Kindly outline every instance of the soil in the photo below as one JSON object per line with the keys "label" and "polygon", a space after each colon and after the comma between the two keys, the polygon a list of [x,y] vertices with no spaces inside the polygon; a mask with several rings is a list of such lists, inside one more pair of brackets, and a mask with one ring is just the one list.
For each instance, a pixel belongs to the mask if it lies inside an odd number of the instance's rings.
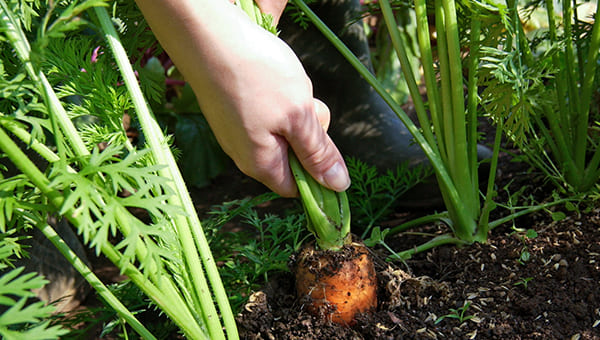
{"label": "soil", "polygon": [[[376,246],[371,250],[376,262],[378,281],[378,308],[374,313],[361,315],[352,327],[340,326],[311,315],[296,296],[292,273],[280,273],[271,277],[271,281],[252,295],[237,319],[242,339],[593,339],[600,340],[600,207],[581,207],[579,211],[568,211],[562,207],[557,208],[567,215],[556,222],[548,211],[528,215],[496,228],[491,232],[487,243],[462,247],[444,246],[417,255],[403,263],[385,261],[390,252]],[[539,202],[547,200],[553,188],[524,164],[511,162],[509,155],[503,155],[498,182],[500,201],[522,188],[519,198],[523,205],[526,198],[533,197]],[[213,185],[195,193],[200,209],[231,199],[242,198],[266,190],[260,185],[234,171],[216,179]],[[413,235],[401,234],[385,241],[395,250],[410,249],[426,240]],[[400,208],[390,219],[390,224],[424,214],[428,211],[409,211]],[[433,233],[448,231],[444,225],[426,225],[411,231]],[[266,205],[268,209],[285,211],[276,201]],[[500,217],[500,209],[495,209],[492,219]],[[527,228],[537,233],[526,236]]]}

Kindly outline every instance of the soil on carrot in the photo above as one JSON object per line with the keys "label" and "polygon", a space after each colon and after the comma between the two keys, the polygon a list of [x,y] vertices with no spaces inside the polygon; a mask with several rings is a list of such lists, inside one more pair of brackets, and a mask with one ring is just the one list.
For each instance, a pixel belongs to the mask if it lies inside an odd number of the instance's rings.
{"label": "soil on carrot", "polygon": [[[345,327],[314,318],[296,296],[292,273],[273,274],[269,283],[253,294],[237,318],[242,339],[595,339],[600,339],[600,208],[590,208],[585,211],[570,212],[561,207],[566,217],[556,222],[548,211],[525,216],[492,230],[487,243],[460,248],[445,246],[417,255],[403,263],[386,261],[389,252],[377,247],[373,249],[378,277],[378,308],[373,314],[359,316],[355,326]],[[505,196],[526,187],[518,198],[534,197],[538,201],[546,201],[552,187],[543,183],[543,178],[521,163],[513,163],[506,155],[502,159],[498,186],[509,188],[498,193]],[[215,185],[197,192],[200,207],[224,201],[220,193],[226,193],[233,199],[259,193],[266,189],[236,173],[217,178]],[[385,241],[395,250],[406,250],[426,240],[417,236],[402,234]],[[427,225],[413,231],[436,234],[447,230],[443,226]],[[399,209],[396,215],[389,218],[395,221],[412,217],[403,209]],[[285,211],[275,203],[265,208]],[[527,235],[528,228],[536,232]]]}

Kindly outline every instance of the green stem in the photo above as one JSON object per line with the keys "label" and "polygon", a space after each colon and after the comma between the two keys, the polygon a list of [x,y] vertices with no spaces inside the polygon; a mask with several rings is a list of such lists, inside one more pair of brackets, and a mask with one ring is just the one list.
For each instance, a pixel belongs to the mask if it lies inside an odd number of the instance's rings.
{"label": "green stem", "polygon": [[32,149],[49,162],[52,163],[59,161],[60,157],[44,144],[33,138],[30,133],[26,130],[22,128],[16,123],[10,120],[0,121],[0,125],[1,125],[8,130]]}
{"label": "green stem", "polygon": [[[560,59],[558,54],[554,54],[552,57],[552,61],[555,68],[559,70],[555,77],[554,85],[555,83],[558,99],[559,111],[557,125],[564,127],[560,132],[561,135],[565,135],[567,140],[573,140],[571,125],[568,116],[567,100],[562,100],[567,98],[567,91],[565,87],[567,83],[567,80],[565,74],[565,69],[561,66]],[[549,26],[548,25],[550,42],[552,45],[557,44],[556,19],[554,8],[554,0],[546,0],[547,15]],[[570,154],[570,150],[566,153]]]}
{"label": "green stem", "polygon": [[403,251],[390,257],[394,259],[405,260],[410,259],[414,255],[426,251],[433,248],[448,244],[461,245],[465,245],[469,243],[462,240],[454,237],[450,234],[444,234],[436,237],[430,240],[425,243],[413,248],[409,250]]}
{"label": "green stem", "polygon": [[468,130],[467,142],[468,148],[468,167],[471,171],[471,178],[472,188],[474,191],[473,195],[477,198],[478,192],[478,185],[479,181],[478,174],[478,156],[477,152],[478,136],[477,130],[478,124],[477,117],[478,119],[477,111],[479,99],[478,92],[478,79],[477,75],[478,71],[481,42],[480,40],[481,30],[481,22],[478,17],[477,13],[471,12],[471,30],[469,47],[468,82],[467,114]]}
{"label": "green stem", "polygon": [[[220,311],[227,334],[230,339],[239,339],[234,317],[216,265],[187,188],[178,167],[159,126],[148,108],[126,53],[121,43],[105,8],[96,7],[95,11],[125,82],[130,94],[143,131],[157,164],[167,165],[166,169],[161,171],[161,175],[173,180],[175,194],[169,200],[169,204],[180,206],[188,213],[187,217],[177,216],[174,224],[182,246],[185,259],[195,290],[194,294],[199,301],[203,317],[208,329],[211,339],[221,339],[225,338],[207,282],[204,275],[204,271],[210,282]],[[198,258],[198,251],[204,265],[204,270]]]}
{"label": "green stem", "polygon": [[[571,5],[571,0],[563,0],[563,25],[564,29],[565,57],[565,62],[564,66],[567,83],[568,95],[568,104],[569,110],[567,118],[571,125],[573,137],[570,152],[574,155],[575,167],[583,172],[584,167],[587,137],[587,133],[583,136],[578,135],[577,132],[582,130],[578,127],[583,124],[580,120],[580,105],[578,79],[576,70],[577,66],[576,60],[574,55],[573,42],[572,20],[573,16],[573,9]],[[587,129],[587,122],[586,120],[584,129]]]}
{"label": "green stem", "polygon": [[[446,141],[443,128],[442,115],[442,105],[435,73],[433,66],[434,66],[428,20],[427,15],[427,5],[425,0],[415,0],[415,10],[417,25],[417,31],[418,41],[421,57],[421,63],[423,68],[425,84],[426,85],[428,101],[431,118],[436,136],[438,141]],[[447,156],[446,143],[436,143],[440,151],[439,153],[444,163],[448,162]]]}
{"label": "green stem", "polygon": [[487,235],[490,229],[489,224],[489,215],[493,207],[493,200],[495,192],[494,187],[498,162],[499,154],[503,133],[504,122],[502,117],[497,124],[493,150],[493,154],[491,160],[489,175],[487,185],[486,194],[481,214],[478,225],[478,239],[487,239]]}
{"label": "green stem", "polygon": [[[509,215],[489,223],[489,229],[491,230],[507,222],[515,219],[519,217],[533,213],[550,207],[577,200],[577,197],[561,199],[547,203],[539,205],[527,207],[520,211]],[[512,208],[513,210],[516,208]]]}
{"label": "green stem", "polygon": [[387,235],[389,236],[394,235],[409,229],[413,227],[429,223],[440,221],[448,218],[447,212],[442,212],[424,216],[419,218],[413,219],[409,221],[392,228],[390,230]]}
{"label": "green stem", "polygon": [[597,88],[593,86],[596,73],[598,56],[600,51],[600,11],[597,10],[595,16],[590,41],[588,55],[585,63],[584,74],[581,91],[582,95],[581,113],[585,113],[585,119],[581,119],[587,123],[581,126],[581,128],[578,133],[582,135],[587,135],[587,130],[588,126],[587,124],[591,101],[593,96],[593,91],[597,91]]}
{"label": "green stem", "polygon": [[[576,146],[584,148],[588,137],[589,117],[591,102],[593,95],[593,91],[598,91],[594,86],[594,81],[596,73],[598,56],[600,49],[600,11],[597,10],[596,12],[590,40],[589,50],[585,66],[581,65],[584,75],[582,82],[580,111],[578,128],[577,133],[578,138]],[[584,172],[585,174],[582,186],[579,190],[586,190],[593,185],[597,178],[594,174],[598,169],[598,163],[590,160]],[[597,148],[594,156],[591,160],[596,160],[596,155],[600,154],[600,148]],[[584,154],[579,156],[585,159],[585,154],[587,150],[583,149],[578,152]]]}
{"label": "green stem", "polygon": [[82,276],[108,304],[144,339],[156,339],[153,334],[148,331],[108,288],[103,283],[77,255],[56,232],[51,226],[47,225],[40,227],[40,231],[46,236],[61,253]]}
{"label": "green stem", "polygon": [[[441,0],[434,0],[435,10],[435,24],[437,36],[437,51],[439,67],[440,96],[441,104],[441,128],[444,138],[440,143],[445,145],[446,154],[444,160],[446,165],[450,164],[451,160],[455,158],[454,152],[456,151],[453,146],[453,122],[452,105],[450,75],[450,66],[447,58],[448,50],[446,35],[445,15]],[[454,175],[451,168],[448,170],[452,179]]]}
{"label": "green stem", "polygon": [[431,123],[427,115],[424,103],[419,91],[415,76],[412,70],[406,51],[403,47],[408,45],[403,41],[396,22],[395,17],[388,0],[379,0],[379,4],[395,50],[400,61],[401,67],[407,83],[424,136],[429,145],[436,145],[436,144],[431,127]]}

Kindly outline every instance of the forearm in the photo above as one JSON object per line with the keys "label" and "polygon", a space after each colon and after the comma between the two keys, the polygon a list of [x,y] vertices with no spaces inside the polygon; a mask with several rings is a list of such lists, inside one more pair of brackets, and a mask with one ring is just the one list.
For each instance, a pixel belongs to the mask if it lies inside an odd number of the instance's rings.
{"label": "forearm", "polygon": [[240,9],[226,0],[136,0],[138,5],[158,40],[190,84],[196,90],[206,88],[206,83],[216,76],[226,77],[230,71],[231,60],[237,58],[231,54],[244,49],[239,45],[249,42],[243,37],[247,27],[253,28],[248,19]]}

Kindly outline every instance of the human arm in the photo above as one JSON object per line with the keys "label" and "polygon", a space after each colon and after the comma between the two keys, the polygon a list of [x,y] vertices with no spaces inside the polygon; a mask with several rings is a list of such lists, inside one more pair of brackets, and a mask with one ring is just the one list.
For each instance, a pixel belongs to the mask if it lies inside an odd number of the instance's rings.
{"label": "human arm", "polygon": [[288,164],[288,148],[292,148],[307,171],[320,183],[336,191],[345,190],[349,185],[349,178],[342,156],[323,129],[329,122],[329,110],[323,103],[313,98],[311,83],[298,59],[293,52],[283,41],[254,24],[239,8],[224,0],[137,0],[138,5],[162,45],[196,93],[201,108],[217,139],[224,150],[244,173],[260,181],[279,194],[288,197],[297,195],[297,189]]}

